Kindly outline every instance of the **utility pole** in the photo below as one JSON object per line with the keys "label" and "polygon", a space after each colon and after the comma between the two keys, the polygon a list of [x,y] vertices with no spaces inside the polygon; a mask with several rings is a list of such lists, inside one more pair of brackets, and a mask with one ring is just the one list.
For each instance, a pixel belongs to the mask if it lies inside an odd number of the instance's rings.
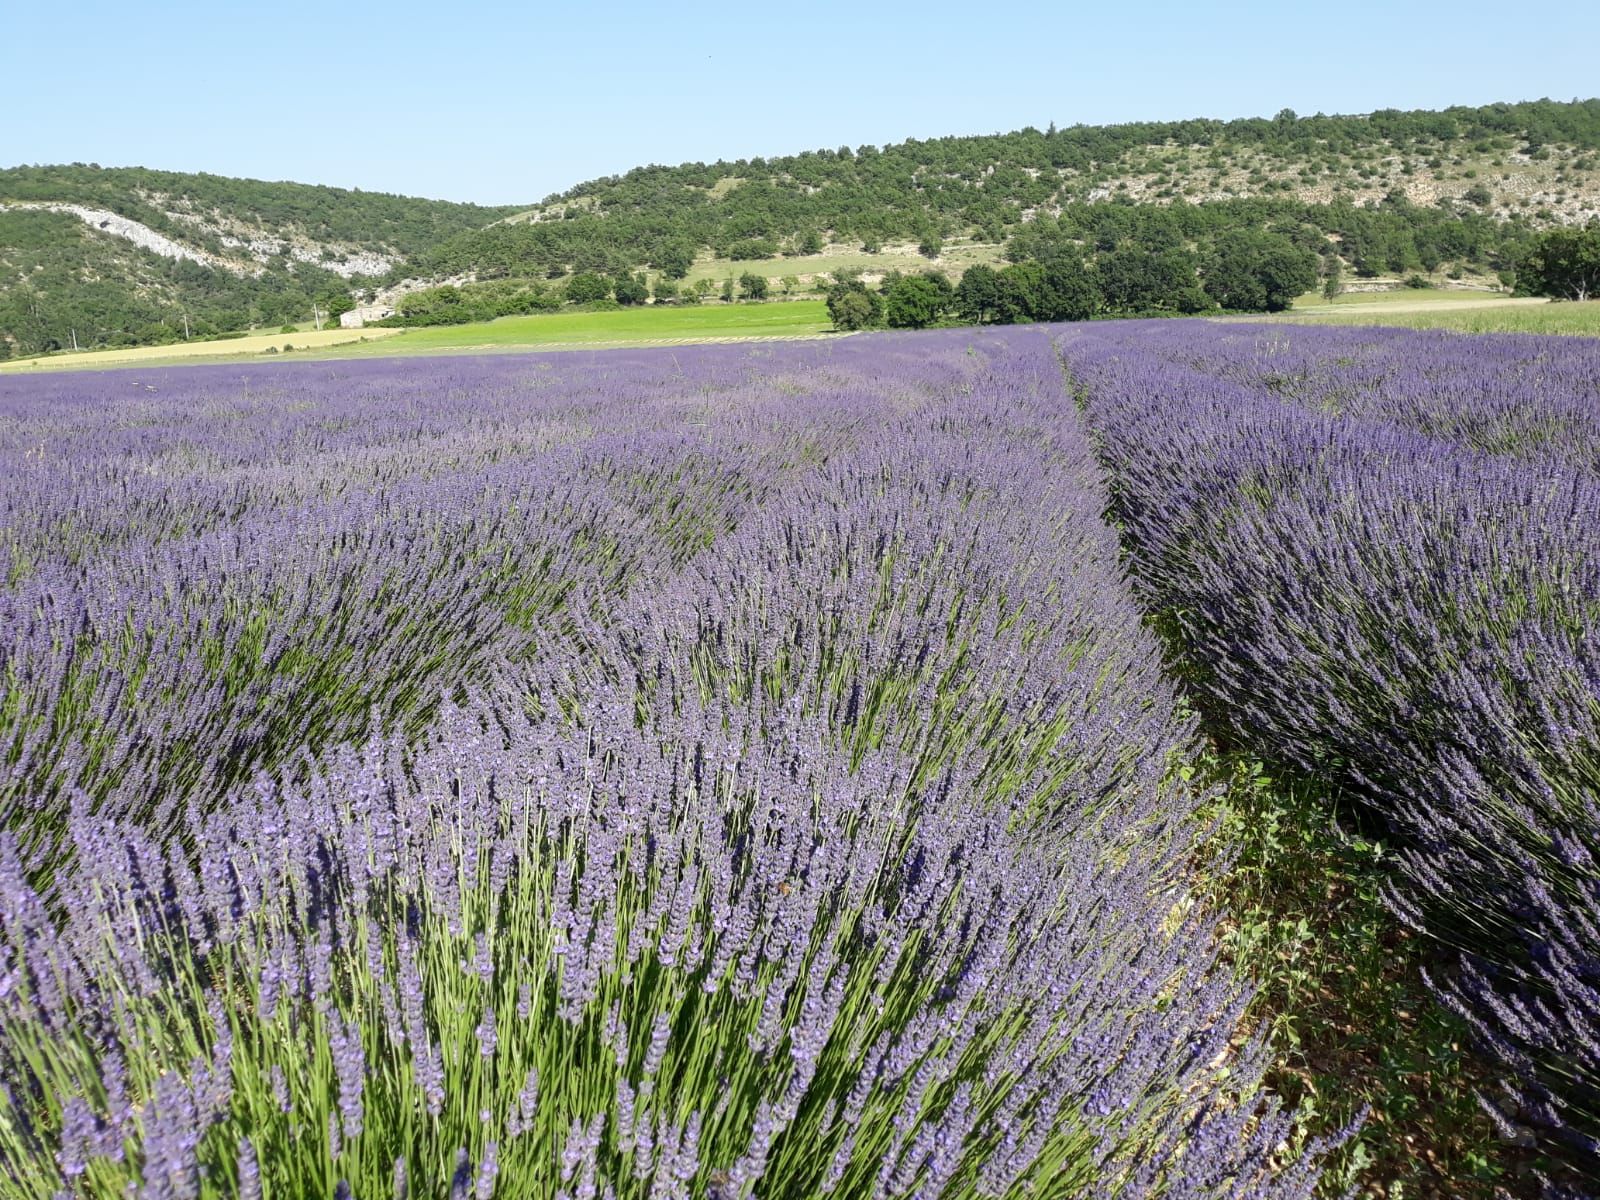
{"label": "utility pole", "polygon": [[190,337],[190,332],[189,323],[186,310],[183,315],[184,329],[184,335],[186,342]]}
{"label": "utility pole", "polygon": [[313,304],[313,315],[314,325],[317,331],[321,331],[322,325],[322,316],[319,308],[315,302]]}
{"label": "utility pole", "polygon": [[71,338],[73,351],[77,352],[79,348],[76,337],[75,328],[71,328]]}

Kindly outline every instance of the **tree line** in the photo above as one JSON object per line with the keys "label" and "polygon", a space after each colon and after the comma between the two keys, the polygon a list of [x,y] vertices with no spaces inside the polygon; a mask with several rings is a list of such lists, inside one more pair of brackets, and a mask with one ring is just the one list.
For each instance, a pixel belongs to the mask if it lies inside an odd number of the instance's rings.
{"label": "tree line", "polygon": [[878,289],[871,289],[857,276],[837,281],[826,294],[830,316],[839,329],[922,328],[948,320],[968,324],[1080,321],[1102,316],[1152,316],[1217,312],[1265,312],[1286,310],[1297,296],[1316,288],[1324,261],[1279,232],[1241,227],[1225,230],[1201,248],[1129,237],[1101,249],[1064,239],[1042,241],[1016,251],[1018,260],[998,269],[982,264],[969,267],[956,286],[938,271],[887,275]]}
{"label": "tree line", "polygon": [[[1283,232],[1239,226],[1225,229],[1203,246],[1130,236],[1106,245],[1063,238],[1037,238],[1010,248],[1015,261],[1004,267],[971,266],[954,287],[941,272],[891,273],[875,291],[855,276],[836,281],[827,292],[828,311],[837,329],[922,328],[947,321],[969,324],[1081,321],[1103,316],[1155,316],[1284,311],[1321,282],[1327,299],[1339,293],[1342,275],[1341,259],[1330,250],[1320,257]],[[1581,228],[1549,230],[1531,240],[1510,276],[1519,294],[1577,301],[1600,299],[1600,223]]]}
{"label": "tree line", "polygon": [[[613,276],[590,272],[580,272],[558,283],[521,279],[512,279],[440,285],[409,293],[397,302],[395,315],[377,324],[400,327],[457,324],[554,311],[570,305],[592,311],[654,304],[699,304],[715,298],[728,302],[769,300],[774,288],[768,277],[748,270],[717,283],[702,278],[687,286],[663,274],[651,282],[644,272],[623,272]],[[778,284],[788,295],[798,290],[798,279],[789,276]]]}

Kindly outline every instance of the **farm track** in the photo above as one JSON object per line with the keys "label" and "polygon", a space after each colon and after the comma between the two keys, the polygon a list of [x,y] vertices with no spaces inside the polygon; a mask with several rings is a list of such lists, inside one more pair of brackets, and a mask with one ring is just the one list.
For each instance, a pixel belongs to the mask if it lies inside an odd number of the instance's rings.
{"label": "farm track", "polygon": [[[127,351],[95,351],[0,364],[0,379],[42,372],[85,371],[231,363],[268,363],[286,361],[364,360],[374,358],[419,358],[455,355],[508,354],[706,345],[731,345],[762,342],[798,342],[837,339],[851,335],[830,331],[814,333],[687,336],[654,338],[581,339],[529,342],[489,342],[454,345],[407,346],[404,341],[406,330],[380,328],[336,338],[314,340],[314,333],[250,339],[252,346],[234,353],[209,351],[210,346],[228,346],[229,342],[209,343],[175,355],[166,348],[137,348]],[[296,345],[293,355],[267,353],[285,343]],[[372,342],[383,338],[384,346],[374,349]]]}

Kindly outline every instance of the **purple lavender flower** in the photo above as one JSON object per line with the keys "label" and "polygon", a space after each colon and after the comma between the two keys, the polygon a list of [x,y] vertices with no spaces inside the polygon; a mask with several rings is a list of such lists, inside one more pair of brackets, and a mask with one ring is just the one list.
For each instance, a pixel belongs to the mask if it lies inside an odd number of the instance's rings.
{"label": "purple lavender flower", "polygon": [[1457,949],[1461,965],[1434,987],[1518,1082],[1518,1104],[1540,1128],[1542,1148],[1586,1171],[1600,1128],[1591,1099],[1600,1085],[1600,992],[1589,969],[1600,910],[1587,862],[1600,843],[1592,770],[1600,745],[1600,643],[1593,638],[1600,592],[1600,428],[1593,402],[1600,361],[1592,344],[1548,338],[1467,338],[1395,331],[1131,325],[1063,335],[1064,358],[1083,386],[1141,593],[1156,611],[1173,614],[1201,706],[1240,741],[1361,798],[1393,833],[1397,871],[1388,898],[1400,918]]}
{"label": "purple lavender flower", "polygon": [[[13,1094],[70,1096],[98,1071],[164,1082],[135,1120],[123,1085],[105,1112],[136,1164],[167,1164],[175,1195],[244,1169],[239,1120],[262,1156],[327,1139],[356,1192],[387,1185],[364,1146],[405,1134],[418,1163],[457,1156],[450,1192],[695,1195],[866,1190],[881,1171],[914,1189],[974,1175],[1002,1195],[1060,1157],[1108,1193],[1136,1194],[1146,1169],[1179,1194],[1309,1195],[1316,1161],[1281,1162],[1290,1119],[1256,1097],[1265,1054],[1233,1045],[1245,1002],[1203,913],[1176,920],[1204,798],[1169,781],[1195,735],[1124,579],[1101,469],[1047,333],[1011,330],[745,349],[294,370],[264,387],[201,369],[130,407],[97,382],[0,384],[0,616],[0,670],[14,682],[0,728],[10,758],[0,797],[17,816],[0,852],[0,980],[32,1007],[0,1028],[0,1058],[33,1063],[10,1042],[89,1023],[93,1046],[140,1046],[138,1071],[87,1062],[68,1087],[45,1071],[0,1099],[8,1122],[29,1115]],[[127,995],[136,1019],[193,1020],[198,1059],[161,1064],[92,1002]],[[43,1130],[40,1175],[83,1155]],[[1539,710],[1546,737],[1577,727],[1569,704]],[[267,1052],[267,1088],[225,1086]],[[69,452],[38,461],[17,451],[35,433]],[[685,420],[725,394],[739,397],[714,423]],[[273,1112],[244,1112],[244,1097],[270,1089]]]}
{"label": "purple lavender flower", "polygon": [[474,1193],[476,1200],[491,1200],[495,1189],[495,1183],[498,1172],[498,1145],[493,1141],[489,1141],[485,1147],[476,1180]]}
{"label": "purple lavender flower", "polygon": [[353,1021],[342,1023],[336,1019],[329,1029],[329,1044],[338,1085],[338,1104],[342,1116],[344,1137],[354,1139],[362,1133],[364,1113],[362,1095],[366,1070],[361,1028]]}
{"label": "purple lavender flower", "polygon": [[452,1176],[449,1195],[451,1200],[468,1200],[475,1185],[470,1157],[465,1149],[458,1149],[456,1153],[455,1166]]}
{"label": "purple lavender flower", "polygon": [[237,1154],[237,1170],[239,1194],[240,1200],[261,1200],[262,1192],[259,1163],[253,1146],[248,1137],[241,1136],[238,1143]]}
{"label": "purple lavender flower", "polygon": [[499,1042],[499,1036],[493,1006],[485,1008],[483,1016],[474,1033],[479,1045],[479,1053],[484,1059],[493,1058]]}

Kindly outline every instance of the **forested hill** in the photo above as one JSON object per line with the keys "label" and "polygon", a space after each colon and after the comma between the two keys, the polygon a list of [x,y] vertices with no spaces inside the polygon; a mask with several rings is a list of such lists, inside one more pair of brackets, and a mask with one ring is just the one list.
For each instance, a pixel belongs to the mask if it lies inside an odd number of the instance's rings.
{"label": "forested hill", "polygon": [[315,304],[337,303],[354,285],[387,277],[454,235],[481,227],[516,210],[319,186],[129,168],[74,165],[0,168],[0,354],[9,346],[25,352],[66,344],[68,336],[87,346],[168,340],[187,321],[191,332],[209,333],[307,319]]}
{"label": "forested hill", "polygon": [[1569,102],[1540,101],[1420,112],[1382,111],[1363,116],[1297,116],[1287,110],[1270,119],[1087,126],[821,150],[778,158],[646,167],[576,186],[510,222],[455,238],[424,258],[437,274],[558,272],[563,269],[611,271],[642,265],[666,267],[686,253],[708,249],[733,261],[804,251],[824,241],[873,245],[907,239],[934,246],[955,236],[1002,243],[1022,224],[1092,203],[1201,204],[1257,199],[1358,207],[1403,201],[1421,208],[1457,208],[1499,221],[1578,224],[1600,214],[1600,99]]}
{"label": "forested hill", "polygon": [[334,256],[362,251],[394,260],[407,259],[462,231],[479,228],[517,210],[326,186],[232,178],[217,175],[75,164],[0,168],[0,203],[64,203],[112,211],[169,237],[221,255],[231,252],[252,258],[251,243],[276,243],[280,247],[331,250]]}
{"label": "forested hill", "polygon": [[[578,185],[533,207],[495,208],[333,188],[146,170],[78,165],[0,169],[0,356],[77,345],[120,345],[300,321],[398,281],[509,280],[515,304],[556,303],[581,291],[543,282],[578,276],[586,294],[646,295],[641,270],[706,289],[711,274],[732,278],[752,262],[758,274],[814,281],[843,268],[896,269],[917,249],[951,275],[976,262],[1026,256],[1050,240],[1072,242],[1089,258],[1127,241],[1203,254],[1221,231],[1243,227],[1276,231],[1362,275],[1432,272],[1457,278],[1506,278],[1535,230],[1600,217],[1600,99],[1373,114],[1086,126],[814,151],[777,158],[647,167]],[[452,319],[501,311],[499,295],[452,310]]]}

